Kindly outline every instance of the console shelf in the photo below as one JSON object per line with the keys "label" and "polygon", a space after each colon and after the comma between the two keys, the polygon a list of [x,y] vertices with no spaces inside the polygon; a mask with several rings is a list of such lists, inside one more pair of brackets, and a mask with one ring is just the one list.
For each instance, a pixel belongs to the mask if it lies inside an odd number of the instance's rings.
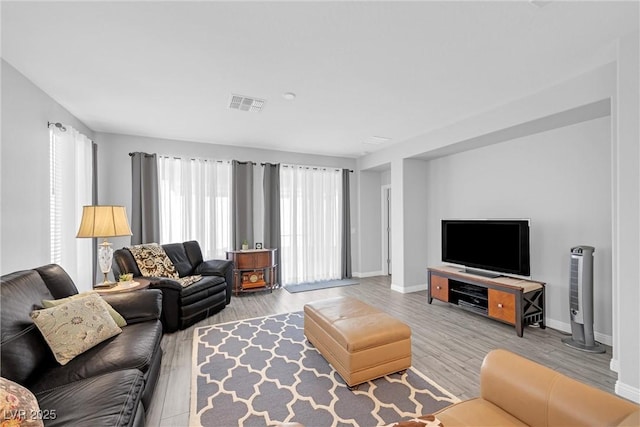
{"label": "console shelf", "polygon": [[509,324],[514,325],[518,336],[522,338],[524,326],[536,323],[544,330],[545,308],[545,283],[532,281],[504,276],[489,278],[467,273],[457,267],[441,266],[427,269],[428,283],[428,303],[432,304],[433,298],[456,305],[465,310]]}
{"label": "console shelf", "polygon": [[227,251],[227,259],[234,261],[233,278],[233,290],[236,297],[241,293],[267,290],[271,291],[279,286],[276,282],[276,271],[277,267],[275,254],[278,249],[265,249],[239,250]]}

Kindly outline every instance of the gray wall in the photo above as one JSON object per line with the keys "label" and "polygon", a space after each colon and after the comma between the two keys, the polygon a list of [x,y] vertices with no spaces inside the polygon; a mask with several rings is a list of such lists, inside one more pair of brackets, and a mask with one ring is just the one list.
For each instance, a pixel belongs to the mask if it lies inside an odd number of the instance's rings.
{"label": "gray wall", "polygon": [[358,203],[359,209],[357,223],[362,233],[359,245],[359,270],[354,269],[354,273],[361,277],[378,275],[382,275],[382,238],[381,231],[382,227],[381,204],[381,190],[380,173],[367,171],[363,172],[359,172],[359,195]]}
{"label": "gray wall", "polygon": [[531,277],[547,283],[547,324],[555,329],[568,330],[570,321],[568,309],[569,249],[577,245],[588,245],[596,247],[594,266],[595,331],[598,339],[610,344],[612,331],[611,292],[611,153],[610,116],[429,161],[426,166],[428,177],[425,183],[428,189],[427,215],[428,221],[428,253],[426,265],[438,265],[441,261],[441,239],[440,220],[446,218],[529,218],[531,222]]}
{"label": "gray wall", "polygon": [[[398,190],[404,192],[402,210],[393,210],[392,215],[392,226],[395,230],[402,228],[404,236],[403,240],[404,265],[395,265],[393,285],[398,286],[395,277],[399,268],[403,268],[403,283],[416,283],[421,284],[426,282],[426,267],[432,265],[428,260],[428,243],[436,239],[428,227],[429,222],[426,214],[432,201],[429,199],[428,186],[430,179],[428,172],[427,162],[419,159],[402,159],[403,188]],[[412,291],[416,289],[404,286],[396,288],[404,292]],[[400,221],[399,215],[402,215],[402,221]],[[413,266],[422,266],[417,269]]]}
{"label": "gray wall", "polygon": [[381,172],[380,171],[381,177],[381,184],[384,185],[390,185],[391,183],[391,177],[390,170],[388,169]]}
{"label": "gray wall", "polygon": [[[33,268],[50,263],[49,213],[49,132],[46,121],[60,122],[73,127],[90,138],[94,137],[94,133],[70,113],[6,62],[2,59],[1,66],[2,104],[1,157],[1,226],[0,273],[5,274],[18,270]],[[77,286],[84,289],[83,283]]]}

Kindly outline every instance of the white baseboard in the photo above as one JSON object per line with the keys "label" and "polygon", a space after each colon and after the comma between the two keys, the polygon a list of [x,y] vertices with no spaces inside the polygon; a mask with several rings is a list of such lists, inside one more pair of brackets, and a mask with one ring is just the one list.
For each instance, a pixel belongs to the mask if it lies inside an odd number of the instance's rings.
{"label": "white baseboard", "polygon": [[612,358],[610,362],[610,370],[614,372],[619,373],[619,362],[617,358],[612,357]]}
{"label": "white baseboard", "polygon": [[615,391],[618,395],[637,403],[640,403],[640,389],[626,384],[622,383],[618,380],[615,385]]}
{"label": "white baseboard", "polygon": [[[571,328],[570,324],[560,321],[552,319],[546,319],[545,322],[546,326],[566,333],[571,333]],[[594,332],[594,336],[595,340],[603,344],[610,346],[612,345],[612,336],[603,334],[598,332]]]}
{"label": "white baseboard", "polygon": [[354,277],[361,278],[373,277],[377,276],[381,276],[385,275],[383,271],[375,271],[371,272],[352,272],[352,276]]}
{"label": "white baseboard", "polygon": [[[413,292],[427,291],[427,285],[426,283],[410,286],[399,286],[392,283],[391,288],[392,291],[400,292],[402,294],[407,294]],[[571,324],[552,319],[546,319],[545,324],[552,329],[555,329],[562,332],[571,333]],[[599,343],[611,346],[613,342],[613,338],[609,335],[598,332],[593,332],[594,337]],[[614,359],[611,359],[611,364],[610,369],[615,372],[618,372],[617,359],[614,366]],[[357,277],[372,277],[370,276],[356,276],[355,272],[353,275]],[[382,274],[377,272],[372,275],[378,276]]]}
{"label": "white baseboard", "polygon": [[407,286],[403,287],[403,286],[396,285],[392,283],[391,286],[391,290],[401,293],[409,293],[423,291],[427,290],[427,284],[420,284],[411,286]]}

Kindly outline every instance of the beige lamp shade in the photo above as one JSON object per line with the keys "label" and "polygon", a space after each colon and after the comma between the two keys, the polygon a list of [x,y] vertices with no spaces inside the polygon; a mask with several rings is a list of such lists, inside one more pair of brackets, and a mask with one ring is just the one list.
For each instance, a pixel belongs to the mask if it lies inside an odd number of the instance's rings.
{"label": "beige lamp shade", "polygon": [[105,205],[101,206],[84,206],[81,223],[76,237],[81,238],[86,238],[128,236],[132,234],[128,221],[126,211],[124,206],[118,206]]}

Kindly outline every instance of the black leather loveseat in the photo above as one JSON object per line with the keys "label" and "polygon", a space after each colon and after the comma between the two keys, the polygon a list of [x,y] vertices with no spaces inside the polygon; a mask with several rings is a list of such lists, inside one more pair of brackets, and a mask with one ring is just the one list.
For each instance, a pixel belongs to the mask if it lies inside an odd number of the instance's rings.
{"label": "black leather loveseat", "polygon": [[29,389],[37,399],[40,410],[46,415],[45,426],[145,426],[145,410],[149,406],[160,370],[162,354],[160,346],[162,331],[160,316],[162,294],[158,291],[142,291],[104,296],[104,300],[125,318],[127,325],[122,327],[122,332],[85,351],[63,365],[57,362],[41,333],[32,321],[30,314],[33,310],[42,308],[42,300],[63,298],[79,293],[70,277],[60,266],[52,264],[31,270],[20,271],[2,276],[0,281],[1,311],[1,376]]}
{"label": "black leather loveseat", "polygon": [[[174,243],[161,245],[175,267],[180,278],[195,275],[203,275],[202,279],[184,288],[175,280],[162,277],[145,277],[151,281],[149,289],[161,289],[163,295],[162,320],[165,332],[173,332],[179,329],[184,329],[191,325],[216,313],[230,303],[232,292],[233,262],[226,260],[212,260],[204,261],[199,243],[195,241],[189,241],[182,243]],[[134,278],[141,277],[141,272],[130,250],[125,247],[114,252],[113,263],[113,272],[116,278],[121,274],[132,273]]]}

